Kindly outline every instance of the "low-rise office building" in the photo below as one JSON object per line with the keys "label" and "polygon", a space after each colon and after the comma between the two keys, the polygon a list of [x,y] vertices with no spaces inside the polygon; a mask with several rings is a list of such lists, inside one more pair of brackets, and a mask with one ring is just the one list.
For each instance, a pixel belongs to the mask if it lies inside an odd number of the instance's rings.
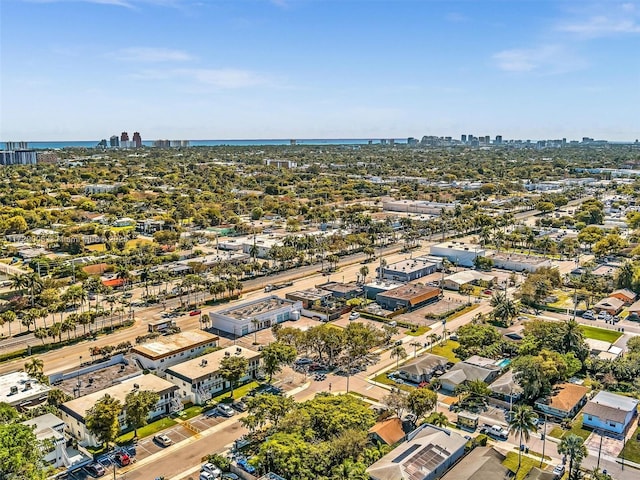
{"label": "low-rise office building", "polygon": [[434,256],[447,258],[454,265],[458,266],[473,267],[476,257],[484,257],[486,254],[486,250],[477,244],[467,244],[460,242],[455,242],[451,241],[434,245],[430,247],[430,254]]}
{"label": "low-rise office building", "polygon": [[409,282],[431,274],[437,271],[442,265],[441,259],[439,264],[424,257],[417,257],[410,259],[402,260],[386,266],[377,267],[376,270],[378,276],[389,280],[401,282]]}
{"label": "low-rise office building", "polygon": [[457,291],[464,285],[479,285],[483,284],[488,287],[497,283],[497,276],[490,273],[486,273],[475,270],[464,270],[445,277],[442,283],[442,288]]}
{"label": "low-rise office building", "polygon": [[9,405],[19,409],[23,409],[37,405],[46,401],[51,387],[40,382],[23,371],[19,371],[10,373],[0,376],[0,402],[9,404]]}
{"label": "low-rise office building", "polygon": [[275,295],[247,302],[218,311],[210,312],[211,327],[238,336],[243,336],[258,330],[271,327],[273,325],[290,320],[299,320],[303,302],[283,299]]}
{"label": "low-rise office building", "polygon": [[159,337],[152,341],[143,344],[137,345],[131,349],[131,353],[132,359],[138,363],[141,368],[145,369],[162,371],[171,366],[185,361],[198,355],[207,348],[218,346],[219,337],[203,331],[195,330],[176,333],[172,335]]}
{"label": "low-rise office building", "polygon": [[[101,443],[86,427],[85,418],[89,410],[102,398],[107,395],[116,399],[124,406],[126,395],[131,392],[142,391],[151,391],[159,394],[159,400],[148,416],[150,420],[182,410],[182,406],[177,394],[178,386],[153,374],[148,374],[135,377],[105,389],[66,402],[60,406],[61,418],[67,426],[67,432],[76,439],[82,446],[97,446]],[[119,418],[119,423],[123,431],[127,426],[125,420],[125,414],[124,409]]]}
{"label": "low-rise office building", "polygon": [[405,308],[409,310],[437,301],[440,297],[442,293],[441,289],[437,287],[413,284],[407,284],[385,292],[378,293],[375,301],[385,309],[390,310],[396,310]]}
{"label": "low-rise office building", "polygon": [[489,257],[493,262],[493,266],[496,268],[519,272],[527,271],[528,272],[534,272],[543,267],[551,267],[552,263],[551,260],[543,257],[513,253],[494,253]]}
{"label": "low-rise office building", "polygon": [[389,291],[399,287],[403,286],[403,284],[399,282],[385,281],[379,280],[375,280],[365,285],[364,286],[364,291],[366,298],[374,300],[379,293]]}
{"label": "low-rise office building", "polygon": [[311,288],[309,289],[292,292],[285,294],[285,298],[289,300],[301,302],[304,309],[308,309],[314,306],[314,304],[321,306],[325,304],[332,296],[332,293],[326,290],[315,288]]}
{"label": "low-rise office building", "polygon": [[229,383],[219,374],[220,364],[224,358],[234,356],[244,357],[248,362],[247,374],[238,381],[242,382],[256,377],[260,364],[261,353],[238,346],[231,346],[224,349],[176,365],[166,370],[166,379],[180,388],[177,393],[183,403],[202,404],[226,388],[230,387]]}
{"label": "low-rise office building", "polygon": [[361,296],[363,292],[363,287],[354,282],[345,283],[335,282],[328,282],[322,284],[316,285],[316,288],[322,289],[330,292],[334,298],[349,299]]}

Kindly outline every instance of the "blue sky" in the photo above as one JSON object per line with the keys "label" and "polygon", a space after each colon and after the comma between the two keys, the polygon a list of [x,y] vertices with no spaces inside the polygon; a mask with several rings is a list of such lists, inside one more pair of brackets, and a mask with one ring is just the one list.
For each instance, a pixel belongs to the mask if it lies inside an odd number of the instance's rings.
{"label": "blue sky", "polygon": [[0,140],[95,140],[122,132],[140,131],[144,139],[353,138],[401,138],[410,136],[475,134],[527,139],[596,137],[612,140],[633,140],[640,137],[640,1],[536,0],[468,1],[394,0],[0,0]]}

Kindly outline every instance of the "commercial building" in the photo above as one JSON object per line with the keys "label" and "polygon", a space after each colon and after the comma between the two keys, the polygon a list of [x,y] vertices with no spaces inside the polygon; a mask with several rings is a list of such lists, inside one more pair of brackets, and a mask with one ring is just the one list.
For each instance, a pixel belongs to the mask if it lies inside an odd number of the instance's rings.
{"label": "commercial building", "polygon": [[246,375],[241,378],[239,382],[254,378],[259,368],[261,353],[238,346],[232,346],[176,365],[166,370],[166,379],[180,388],[177,393],[183,403],[203,404],[213,396],[231,385],[219,374],[220,364],[224,358],[234,356],[244,357],[248,362],[249,366]]}
{"label": "commercial building", "polygon": [[142,146],[142,141],[141,136],[139,132],[134,132],[133,137],[133,144],[135,148],[141,148]]}
{"label": "commercial building", "polygon": [[124,184],[120,183],[116,183],[112,184],[89,184],[85,185],[84,190],[85,194],[92,194],[111,193],[115,192]]}
{"label": "commercial building", "polygon": [[512,271],[523,272],[523,271],[534,272],[543,267],[551,267],[552,265],[551,260],[543,257],[512,253],[495,253],[489,257],[493,262],[493,266],[496,268]]}
{"label": "commercial building", "polygon": [[445,258],[454,265],[459,266],[472,267],[477,256],[483,257],[486,255],[486,251],[479,245],[475,244],[467,244],[460,242],[446,242],[444,243],[436,244],[430,247],[430,254],[434,256]]}
{"label": "commercial building", "polygon": [[25,149],[21,149],[19,150],[6,150],[0,151],[0,165],[35,165],[37,162],[37,153],[35,150]]}
{"label": "commercial building", "polygon": [[322,289],[330,292],[334,298],[338,298],[349,299],[361,296],[363,292],[363,288],[355,282],[344,283],[336,282],[327,282],[327,283],[316,285],[316,288]]}
{"label": "commercial building", "polygon": [[403,286],[403,284],[398,282],[386,281],[381,281],[375,280],[365,285],[364,286],[364,291],[366,298],[371,299],[376,299],[376,297],[379,293],[389,291],[399,287]]}
{"label": "commercial building", "polygon": [[372,465],[366,469],[372,480],[434,480],[440,477],[464,455],[466,440],[463,436],[448,430],[426,424],[410,434],[408,441],[401,444]]}
{"label": "commercial building", "polygon": [[243,336],[260,329],[268,328],[275,324],[290,320],[299,320],[303,302],[284,299],[273,295],[247,302],[222,310],[209,313],[212,327],[237,336]]}
{"label": "commercial building", "polygon": [[40,382],[23,371],[17,371],[0,376],[0,402],[8,404],[19,409],[26,408],[37,405],[47,400],[48,393],[51,389],[51,387]]}
{"label": "commercial building", "polygon": [[638,415],[638,400],[625,396],[612,393],[605,391],[601,391],[592,399],[588,401],[582,411],[583,419],[583,426],[589,427],[612,436],[621,438],[625,435]]}
{"label": "commercial building", "polygon": [[138,363],[141,368],[145,369],[162,371],[171,366],[197,356],[207,348],[216,347],[218,343],[219,337],[203,331],[192,330],[181,332],[167,336],[162,336],[150,342],[134,346],[131,350],[131,355],[133,360]]}
{"label": "commercial building", "polygon": [[[101,444],[97,439],[86,427],[85,418],[88,411],[102,398],[107,395],[116,399],[124,406],[125,398],[128,393],[139,391],[151,391],[159,394],[159,400],[148,416],[149,420],[181,410],[182,405],[177,396],[178,386],[151,374],[134,377],[114,386],[66,402],[60,406],[61,417],[67,426],[67,432],[75,438],[84,446],[97,446]],[[122,429],[126,429],[125,414],[124,408],[118,419]]]}
{"label": "commercial building", "polygon": [[442,292],[440,288],[431,286],[412,284],[407,284],[385,292],[378,293],[375,301],[385,309],[394,311],[405,308],[412,309],[437,301],[440,297]]}
{"label": "commercial building", "polygon": [[285,298],[294,301],[300,301],[304,309],[308,309],[314,306],[314,304],[323,305],[332,297],[332,293],[328,291],[316,288],[311,288],[309,289],[297,291],[285,294]]}
{"label": "commercial building", "polygon": [[637,295],[632,291],[628,289],[619,289],[611,293],[610,297],[613,297],[623,301],[626,305],[630,305],[634,303],[637,297]]}
{"label": "commercial building", "polygon": [[383,267],[377,267],[378,278],[382,278],[395,281],[404,282],[409,282],[433,273],[442,266],[441,258],[439,264],[424,257],[415,257],[417,258],[403,260]]}
{"label": "commercial building", "polygon": [[563,383],[555,385],[550,395],[544,398],[536,400],[535,404],[535,408],[549,415],[560,418],[573,418],[585,403],[587,399],[588,388],[583,386],[570,383]]}
{"label": "commercial building", "polygon": [[441,356],[430,354],[426,354],[401,366],[399,370],[399,376],[404,379],[417,384],[430,381],[434,374],[444,372],[448,363],[448,359]]}
{"label": "commercial building", "polygon": [[385,211],[403,212],[417,214],[440,215],[443,209],[446,210],[451,210],[455,209],[456,203],[448,203],[434,202],[419,200],[405,200],[383,199],[382,206]]}
{"label": "commercial building", "polygon": [[441,286],[446,289],[458,291],[464,285],[484,285],[488,287],[497,283],[497,276],[489,273],[486,273],[475,270],[466,270],[455,273],[444,278]]}

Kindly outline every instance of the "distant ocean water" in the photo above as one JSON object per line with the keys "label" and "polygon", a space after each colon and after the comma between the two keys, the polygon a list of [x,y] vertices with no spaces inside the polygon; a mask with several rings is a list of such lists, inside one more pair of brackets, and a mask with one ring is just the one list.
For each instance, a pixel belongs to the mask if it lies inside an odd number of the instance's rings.
{"label": "distant ocean water", "polygon": [[[202,146],[281,146],[290,145],[291,139],[258,139],[254,140],[189,140],[189,145],[193,147]],[[37,141],[27,142],[29,148],[38,149],[86,148],[94,148],[98,144],[100,140],[93,141],[61,141],[45,142]],[[367,145],[370,141],[374,144],[381,144],[381,139],[296,139],[296,145]],[[394,139],[395,143],[406,144],[407,139]],[[149,147],[153,147],[153,141],[143,141],[143,145]]]}

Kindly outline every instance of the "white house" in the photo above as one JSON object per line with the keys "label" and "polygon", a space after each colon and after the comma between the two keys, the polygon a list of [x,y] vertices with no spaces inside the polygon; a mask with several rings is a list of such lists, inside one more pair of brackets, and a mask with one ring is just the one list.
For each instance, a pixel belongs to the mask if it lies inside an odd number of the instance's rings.
{"label": "white house", "polygon": [[277,323],[281,323],[288,320],[299,320],[303,302],[284,299],[273,295],[247,302],[222,310],[209,313],[212,327],[237,336],[243,336],[260,329],[268,328]]}
{"label": "white house", "polygon": [[259,369],[261,353],[238,346],[231,346],[226,348],[176,365],[166,370],[166,379],[180,388],[177,393],[183,403],[203,404],[213,396],[230,386],[219,373],[221,361],[226,357],[237,356],[244,357],[248,362],[248,369],[246,375],[240,379],[240,383],[254,377]]}
{"label": "white house", "polygon": [[207,348],[216,347],[220,338],[205,331],[194,330],[176,333],[172,335],[159,337],[153,341],[135,346],[131,350],[131,356],[139,365],[143,369],[162,371],[171,366],[197,356]]}
{"label": "white house", "polygon": [[[61,417],[67,426],[67,432],[78,440],[82,446],[97,446],[101,444],[87,429],[85,423],[85,415],[103,396],[108,395],[120,401],[124,405],[126,395],[131,392],[140,391],[151,391],[157,393],[160,397],[155,407],[149,414],[149,420],[181,410],[182,405],[177,396],[177,386],[152,374],[135,377],[105,389],[66,402],[60,406]],[[119,417],[119,421],[122,429],[126,428],[124,409]]]}
{"label": "white house", "polygon": [[0,402],[6,403],[17,408],[24,408],[36,405],[46,401],[51,387],[40,382],[23,371],[17,371],[0,376]]}
{"label": "white house", "polygon": [[604,391],[600,391],[593,399],[589,400],[583,409],[582,413],[583,417],[583,425],[616,437],[622,437],[633,423],[638,414],[638,400],[628,397]]}

